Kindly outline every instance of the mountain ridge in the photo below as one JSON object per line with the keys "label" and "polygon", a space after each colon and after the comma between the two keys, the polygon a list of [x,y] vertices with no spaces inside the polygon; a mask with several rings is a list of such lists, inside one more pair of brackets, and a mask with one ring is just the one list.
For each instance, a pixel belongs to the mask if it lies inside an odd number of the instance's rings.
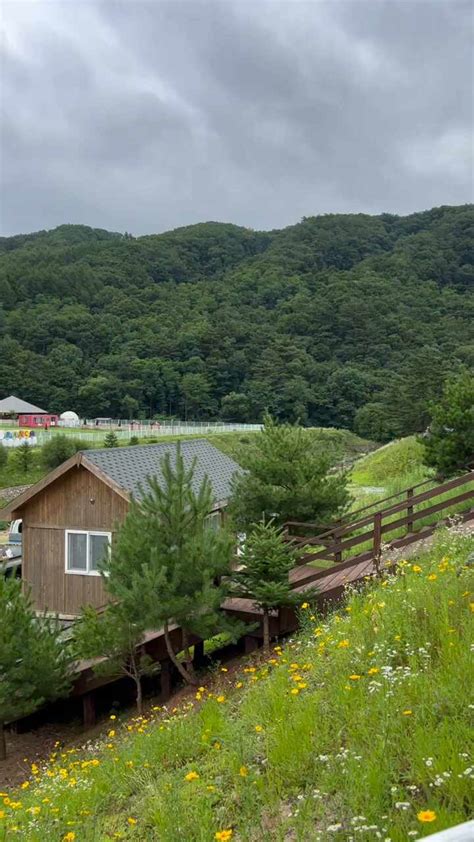
{"label": "mountain ridge", "polygon": [[[208,222],[141,237],[82,226],[63,225],[49,231],[0,239],[0,359],[0,393],[15,392],[52,410],[73,408],[86,415],[171,414],[205,419],[258,420],[266,407],[279,418],[312,424],[350,427],[371,439],[411,433],[424,428],[427,402],[436,396],[445,377],[462,366],[473,366],[474,205],[443,206],[404,217],[395,215],[331,214],[303,218],[299,223],[277,231],[256,231],[229,223]],[[413,411],[393,409],[408,387],[403,403],[413,404]]]}

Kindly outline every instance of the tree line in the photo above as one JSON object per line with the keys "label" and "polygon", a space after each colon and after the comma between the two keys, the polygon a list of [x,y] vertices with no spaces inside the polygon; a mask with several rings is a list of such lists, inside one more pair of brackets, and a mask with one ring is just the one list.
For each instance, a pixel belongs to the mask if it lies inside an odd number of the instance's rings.
{"label": "tree line", "polygon": [[159,417],[260,421],[266,409],[278,420],[299,421],[304,425],[346,427],[377,441],[424,430],[429,419],[428,403],[440,396],[442,385],[452,374],[474,366],[473,207],[442,207],[408,216],[328,215],[308,218],[281,231],[257,232],[227,224],[205,223],[159,235],[135,238],[80,226],[61,226],[53,231],[0,239],[0,394],[16,393],[51,411],[74,409],[84,416]]}

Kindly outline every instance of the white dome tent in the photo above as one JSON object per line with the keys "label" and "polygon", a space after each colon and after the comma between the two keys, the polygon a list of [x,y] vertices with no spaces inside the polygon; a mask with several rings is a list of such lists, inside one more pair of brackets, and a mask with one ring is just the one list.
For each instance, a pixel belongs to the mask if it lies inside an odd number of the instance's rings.
{"label": "white dome tent", "polygon": [[80,420],[78,415],[73,411],[65,411],[60,415],[59,422],[59,426],[68,427],[76,427],[80,426]]}

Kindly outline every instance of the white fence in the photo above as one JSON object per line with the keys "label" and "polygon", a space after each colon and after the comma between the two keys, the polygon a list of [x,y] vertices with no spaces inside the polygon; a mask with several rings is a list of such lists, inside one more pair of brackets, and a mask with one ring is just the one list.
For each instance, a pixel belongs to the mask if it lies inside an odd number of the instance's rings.
{"label": "white fence", "polygon": [[[84,441],[100,443],[108,432],[112,430],[120,441],[129,441],[131,437],[161,439],[159,437],[181,435],[203,435],[234,432],[256,432],[262,429],[262,424],[246,424],[215,422],[176,422],[122,422],[119,427],[117,422],[108,422],[96,424],[92,422],[85,422],[84,426],[72,429],[68,428],[67,434]],[[41,445],[49,441],[55,436],[65,432],[60,428],[54,428],[47,431],[38,429],[26,436],[24,431],[17,430],[13,432],[7,433],[0,431],[0,445],[8,447],[17,447],[26,441],[30,446]]]}

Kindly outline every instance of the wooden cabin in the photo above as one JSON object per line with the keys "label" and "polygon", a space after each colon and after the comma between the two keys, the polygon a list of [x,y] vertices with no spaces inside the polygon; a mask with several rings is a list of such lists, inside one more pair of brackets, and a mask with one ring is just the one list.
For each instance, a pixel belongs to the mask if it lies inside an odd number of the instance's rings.
{"label": "wooden cabin", "polygon": [[[163,458],[168,454],[176,459],[177,443],[163,443],[154,445],[136,446],[84,451],[76,454],[14,500],[2,512],[2,518],[22,519],[22,579],[30,589],[35,610],[50,612],[65,620],[74,619],[86,603],[100,608],[107,600],[107,594],[97,566],[108,546],[113,544],[118,529],[126,516],[132,496],[138,500],[147,487],[150,475],[161,479]],[[205,440],[189,440],[181,443],[181,451],[186,468],[195,463],[194,483],[197,491],[205,475],[211,481],[215,502],[210,516],[218,523],[229,500],[233,475],[243,472],[239,465]]]}

